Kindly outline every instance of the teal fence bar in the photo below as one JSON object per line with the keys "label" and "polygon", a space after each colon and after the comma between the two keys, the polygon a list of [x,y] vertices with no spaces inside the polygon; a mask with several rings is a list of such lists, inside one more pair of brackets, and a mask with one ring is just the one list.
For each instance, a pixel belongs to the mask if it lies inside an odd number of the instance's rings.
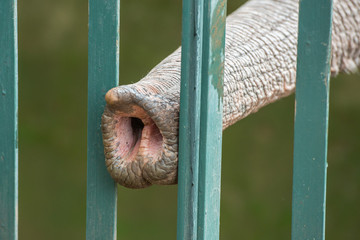
{"label": "teal fence bar", "polygon": [[0,3],[0,239],[14,240],[18,238],[18,135],[17,131],[18,125],[18,69],[17,46],[17,0],[1,0]]}
{"label": "teal fence bar", "polygon": [[197,239],[198,178],[199,152],[200,118],[201,69],[202,63],[201,59],[202,55],[203,25],[202,26],[203,10],[203,6],[198,2],[187,0],[183,0],[182,25],[181,84],[180,100],[181,98],[180,109],[179,134],[179,152],[178,175],[178,202],[177,225],[177,240],[188,239]]}
{"label": "teal fence bar", "polygon": [[100,125],[101,125],[101,118],[105,105],[105,93],[111,88],[117,86],[119,77],[119,28],[120,0],[89,0],[89,7],[88,60],[88,132],[87,163],[87,208],[86,237],[88,240],[93,239],[116,239],[116,217],[117,187],[107,171],[104,162],[105,158]]}
{"label": "teal fence bar", "polygon": [[292,240],[317,239],[325,239],[325,211],[326,189],[327,148],[328,111],[331,44],[332,0],[300,0],[297,73],[295,123],[294,152],[293,187],[292,214]]}
{"label": "teal fence bar", "polygon": [[214,1],[183,1],[183,25],[182,48],[181,92],[180,113],[179,174],[177,239],[219,239],[220,199],[221,159],[222,129],[222,114],[223,80],[225,34],[226,0]]}

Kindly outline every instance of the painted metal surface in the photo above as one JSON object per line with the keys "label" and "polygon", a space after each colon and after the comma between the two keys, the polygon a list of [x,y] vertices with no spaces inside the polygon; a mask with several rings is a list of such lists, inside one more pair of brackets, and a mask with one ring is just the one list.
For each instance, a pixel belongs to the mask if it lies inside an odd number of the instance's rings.
{"label": "painted metal surface", "polygon": [[88,59],[88,123],[87,176],[87,211],[86,234],[86,239],[116,239],[116,216],[117,186],[108,173],[104,162],[105,158],[101,132],[101,117],[105,104],[105,100],[104,96],[109,89],[118,85],[119,71],[119,28],[120,0],[89,0],[89,7]]}
{"label": "painted metal surface", "polygon": [[177,233],[177,240],[188,239],[197,239],[197,234],[198,183],[199,147],[200,127],[200,107],[202,52],[202,28],[203,8],[199,2],[189,0],[183,0],[182,25],[181,81],[180,104],[179,139],[178,187]]}
{"label": "painted metal surface", "polygon": [[177,239],[219,239],[220,199],[221,159],[222,129],[222,106],[224,58],[226,5],[226,0],[213,1],[183,1],[183,22],[182,55],[180,117],[179,172]]}
{"label": "painted metal surface", "polygon": [[17,131],[18,125],[18,77],[17,22],[17,0],[1,0],[0,3],[0,239],[6,239],[11,240],[18,239],[18,135]]}
{"label": "painted metal surface", "polygon": [[329,88],[331,40],[332,0],[320,0],[316,1],[308,0],[300,0],[297,72],[295,123],[294,152],[293,187],[292,214],[292,240],[319,239],[325,239],[325,211],[326,189],[327,154],[328,105],[329,99]]}

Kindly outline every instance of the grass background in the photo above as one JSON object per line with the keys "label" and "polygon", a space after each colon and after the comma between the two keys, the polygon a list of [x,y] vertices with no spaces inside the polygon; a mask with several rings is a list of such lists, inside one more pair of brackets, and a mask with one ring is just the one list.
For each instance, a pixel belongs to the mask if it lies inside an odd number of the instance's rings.
{"label": "grass background", "polygon": [[[19,173],[19,239],[85,239],[86,199],[86,153],[87,63],[87,0],[35,0],[29,1],[19,0],[19,144],[20,148]],[[222,191],[221,200],[221,239],[289,239],[291,222],[291,199],[294,95],[267,107],[239,122],[225,131],[223,145]],[[343,75],[331,81],[331,89],[328,167],[327,240],[356,239],[360,234],[360,156],[360,95],[360,74]],[[121,0],[121,35],[120,80],[121,84],[136,82],[161,60],[180,45],[181,33],[181,0],[167,0],[137,1]],[[119,187],[118,206],[118,239],[176,239],[176,228],[177,186],[154,186],[143,190],[130,190]],[[229,0],[228,13],[232,11],[243,3],[238,0]]]}

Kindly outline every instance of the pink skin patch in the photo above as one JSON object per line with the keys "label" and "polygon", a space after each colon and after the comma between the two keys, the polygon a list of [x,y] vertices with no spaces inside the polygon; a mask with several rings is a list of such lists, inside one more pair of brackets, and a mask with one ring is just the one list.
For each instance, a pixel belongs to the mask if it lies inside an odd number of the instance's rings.
{"label": "pink skin patch", "polygon": [[134,111],[131,112],[131,114],[125,114],[121,112],[117,112],[116,115],[117,115],[114,119],[116,122],[115,126],[116,138],[114,142],[116,146],[116,155],[120,157],[123,161],[134,161],[137,155],[141,155],[144,160],[144,165],[148,160],[156,161],[160,156],[163,140],[162,134],[159,129],[151,118],[146,114],[144,110],[139,107],[134,106]]}
{"label": "pink skin patch", "polygon": [[152,161],[156,161],[160,156],[159,156],[161,149],[163,141],[163,138],[161,134],[159,129],[153,121],[151,121],[150,124],[144,126],[144,128],[142,132],[142,136],[140,146],[142,155],[147,157],[148,159]]}
{"label": "pink skin patch", "polygon": [[[121,159],[130,161],[134,159],[139,148],[140,144],[141,133],[142,129],[138,128],[133,129],[132,125],[133,119],[134,118],[117,116],[115,119],[117,122],[115,126],[116,136],[116,140],[115,142],[117,151],[116,152],[117,155],[121,157]],[[137,120],[141,121],[142,120],[137,119]]]}

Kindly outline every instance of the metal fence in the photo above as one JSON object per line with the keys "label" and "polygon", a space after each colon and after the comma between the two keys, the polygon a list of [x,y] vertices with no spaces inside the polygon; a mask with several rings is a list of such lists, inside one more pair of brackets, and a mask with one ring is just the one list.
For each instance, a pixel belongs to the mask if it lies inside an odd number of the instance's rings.
{"label": "metal fence", "polygon": [[[178,214],[177,239],[219,239],[220,190],[222,124],[222,86],[223,82],[226,0],[198,1],[183,0],[182,59],[181,80],[181,107],[179,159]],[[326,167],[328,107],[332,5],[332,0],[301,0],[300,4],[296,99],[293,183],[292,239],[324,239],[325,217]],[[89,0],[88,99],[88,123],[87,220],[86,239],[116,239],[116,202],[117,198],[116,185],[109,175],[103,162],[104,157],[100,125],[100,117],[105,106],[104,96],[107,90],[117,85],[119,76],[119,28],[120,0]],[[18,171],[17,142],[17,0],[1,0],[0,6],[0,239],[17,239],[17,193],[18,189],[17,178]]]}
{"label": "metal fence", "polygon": [[0,3],[0,239],[17,239],[18,207],[18,140],[17,125],[18,97],[17,40],[17,4],[16,0],[2,0]]}

